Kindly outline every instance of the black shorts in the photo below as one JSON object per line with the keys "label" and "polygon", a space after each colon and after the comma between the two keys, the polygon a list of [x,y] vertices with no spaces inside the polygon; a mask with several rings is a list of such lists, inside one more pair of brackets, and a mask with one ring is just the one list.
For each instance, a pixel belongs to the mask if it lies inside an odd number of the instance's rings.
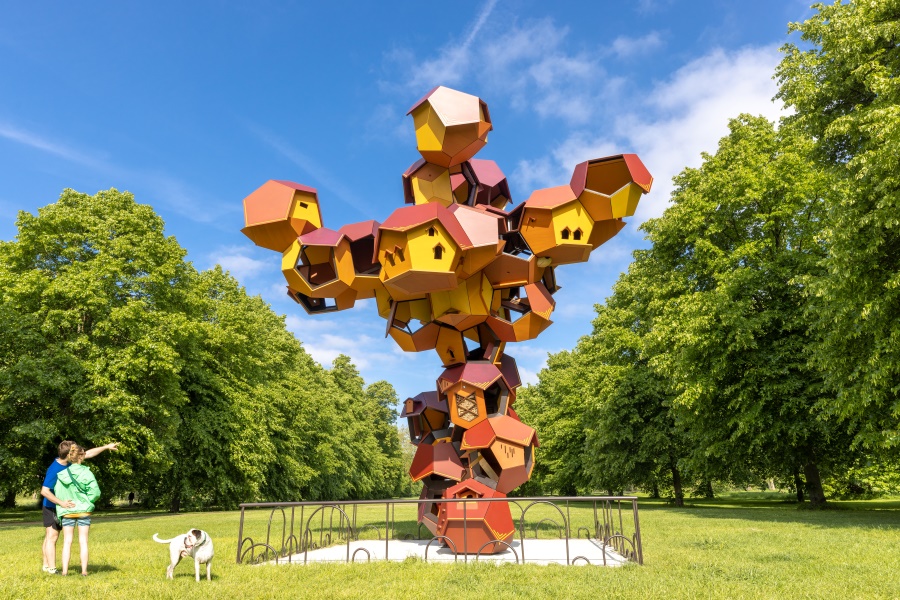
{"label": "black shorts", "polygon": [[42,506],[43,521],[44,527],[50,527],[59,532],[62,528],[57,517],[55,506],[53,508],[49,508],[45,506]]}

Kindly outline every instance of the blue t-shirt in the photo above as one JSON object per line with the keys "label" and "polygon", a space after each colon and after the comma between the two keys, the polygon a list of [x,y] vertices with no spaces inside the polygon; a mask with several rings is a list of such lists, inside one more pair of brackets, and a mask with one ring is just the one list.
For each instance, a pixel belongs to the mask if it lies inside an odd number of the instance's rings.
{"label": "blue t-shirt", "polygon": [[[61,471],[66,469],[69,465],[65,464],[60,464],[59,460],[54,460],[52,464],[49,467],[42,485],[53,491],[57,482],[58,475]],[[43,501],[43,506],[49,508],[54,508],[57,506],[46,498]]]}

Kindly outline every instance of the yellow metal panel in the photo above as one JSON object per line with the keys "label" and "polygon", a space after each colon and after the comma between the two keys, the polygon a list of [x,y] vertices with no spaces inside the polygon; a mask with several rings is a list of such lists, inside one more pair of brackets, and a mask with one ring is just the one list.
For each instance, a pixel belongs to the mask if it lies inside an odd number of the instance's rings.
{"label": "yellow metal panel", "polygon": [[500,253],[500,246],[496,245],[473,247],[465,251],[465,259],[459,266],[458,274],[462,278],[467,278],[475,274],[483,269],[497,258]]}
{"label": "yellow metal panel", "polygon": [[[439,221],[433,221],[414,228],[406,233],[408,241],[409,252],[412,259],[414,269],[418,271],[452,272],[459,251],[457,244]],[[435,249],[438,245],[442,247],[440,258],[435,258]]]}
{"label": "yellow metal panel", "polygon": [[[308,222],[314,227],[308,230],[322,228],[322,221],[320,208],[315,194],[298,190],[294,194],[290,214],[293,228],[298,231],[298,235],[307,232],[298,222]],[[297,229],[299,225],[302,229]]]}
{"label": "yellow metal panel", "polygon": [[417,145],[421,153],[422,152],[439,152],[441,149],[441,141],[431,127],[427,124],[416,129],[416,135]]}
{"label": "yellow metal panel", "polygon": [[599,221],[608,220],[613,218],[611,206],[611,201],[609,196],[601,194],[585,189],[578,198],[594,221]]}
{"label": "yellow metal panel", "polygon": [[422,168],[410,177],[411,186],[416,204],[423,204],[431,202],[439,202],[447,208],[454,202],[450,179],[450,175],[448,170],[439,166],[429,164]]}
{"label": "yellow metal panel", "polygon": [[643,191],[636,183],[629,183],[611,195],[612,210],[614,218],[620,218],[628,216],[633,216]]}
{"label": "yellow metal panel", "polygon": [[310,264],[322,264],[330,261],[331,257],[332,247],[324,246],[307,246],[304,253],[310,262]]}
{"label": "yellow metal panel", "polygon": [[296,264],[301,250],[301,246],[298,240],[296,240],[288,249],[284,251],[282,258],[282,272],[289,286],[295,290],[308,296],[313,292],[308,283],[303,279],[295,269]]}
{"label": "yellow metal panel", "polygon": [[334,262],[338,278],[348,286],[351,286],[356,278],[356,274],[350,249],[349,242],[346,238],[343,238],[334,250]]}
{"label": "yellow metal panel", "polygon": [[391,307],[391,298],[387,291],[383,287],[380,289],[376,289],[375,294],[376,303],[378,314],[384,319],[389,318]]}
{"label": "yellow metal panel", "polygon": [[526,209],[524,212],[520,232],[534,254],[538,255],[542,252],[551,248],[556,244],[553,228],[551,210]]}
{"label": "yellow metal panel", "polygon": [[[386,230],[381,232],[377,257],[382,266],[380,277],[382,281],[403,273],[409,270],[411,266],[410,258],[406,255],[409,251],[406,247],[407,243],[406,233]],[[400,248],[403,256],[403,261],[395,252],[395,248]]]}
{"label": "yellow metal panel", "polygon": [[414,126],[417,130],[427,124],[431,109],[429,103],[424,103],[417,108],[416,110],[411,113],[414,121]]}
{"label": "yellow metal panel", "polygon": [[410,352],[415,352],[417,351],[413,342],[411,335],[405,332],[392,327],[389,330],[389,334],[403,351]]}
{"label": "yellow metal panel", "polygon": [[461,332],[456,331],[445,327],[441,327],[438,337],[436,349],[444,365],[447,366],[459,363],[464,362],[465,358],[465,347]]}
{"label": "yellow metal panel", "polygon": [[[553,228],[556,244],[562,243],[587,245],[593,224],[593,220],[580,202],[576,200],[552,211]],[[568,239],[563,239],[562,232],[566,229],[570,230]],[[580,230],[579,239],[575,240],[575,233]]]}
{"label": "yellow metal panel", "polygon": [[422,322],[429,322],[432,317],[432,310],[429,301],[426,299],[422,299],[418,300],[410,301],[410,315],[412,318]]}
{"label": "yellow metal panel", "polygon": [[373,298],[375,295],[376,290],[383,290],[383,284],[377,275],[359,275],[355,276],[351,285],[352,289],[356,290],[358,295],[358,299]]}

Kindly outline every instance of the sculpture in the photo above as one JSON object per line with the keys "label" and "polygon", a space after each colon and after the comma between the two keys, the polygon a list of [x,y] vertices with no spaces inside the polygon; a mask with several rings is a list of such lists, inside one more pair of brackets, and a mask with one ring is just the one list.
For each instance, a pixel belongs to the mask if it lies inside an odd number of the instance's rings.
{"label": "sculpture", "polygon": [[[445,368],[434,389],[405,400],[401,416],[408,419],[411,440],[418,448],[409,474],[424,485],[420,499],[502,497],[529,479],[538,442],[534,429],[521,422],[512,407],[520,380],[514,359],[503,352],[506,343],[533,339],[551,324],[558,265],[588,261],[589,253],[611,238],[625,225],[621,218],[633,215],[641,195],[649,192],[653,179],[634,153],[586,161],[576,166],[570,184],[535,191],[524,203],[506,212],[511,196],[505,176],[493,161],[472,158],[485,145],[492,126],[487,104],[478,97],[437,86],[411,108],[420,158],[402,176],[405,206],[395,210],[383,223],[367,221],[332,230],[324,227],[316,189],[285,181],[269,181],[244,199],[245,235],[258,245],[282,253],[282,267],[289,295],[311,315],[350,308],[358,299],[375,298],[379,315],[386,320],[386,332],[405,352],[436,350]],[[501,551],[515,531],[507,503],[421,503],[418,520],[461,553]]]}

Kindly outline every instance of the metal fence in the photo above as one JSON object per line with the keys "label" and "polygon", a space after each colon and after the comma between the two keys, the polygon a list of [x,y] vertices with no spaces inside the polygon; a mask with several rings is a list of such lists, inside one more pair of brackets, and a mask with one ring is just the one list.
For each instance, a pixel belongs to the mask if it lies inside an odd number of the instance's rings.
{"label": "metal fence", "polygon": [[[566,564],[590,561],[584,556],[570,556],[570,539],[589,538],[600,544],[605,566],[607,547],[629,561],[643,565],[641,538],[636,496],[585,496],[581,497],[550,497],[435,499],[422,500],[402,499],[323,502],[285,502],[245,503],[240,505],[241,515],[236,559],[238,564],[249,562],[306,562],[309,551],[341,544],[346,544],[345,562],[355,562],[358,553],[363,552],[370,558],[366,548],[357,548],[351,556],[350,544],[363,536],[374,535],[385,543],[385,560],[389,560],[390,540],[429,540],[425,550],[425,561],[432,545],[440,546],[443,536],[435,536],[416,521],[418,505],[447,502],[465,502],[463,509],[470,503],[489,502],[504,502],[517,509],[516,532],[519,541],[518,552],[507,542],[492,539],[513,551],[516,563],[526,563],[526,541],[539,538],[541,532],[549,531],[565,542]],[[261,531],[265,527],[265,539],[260,534],[256,539],[244,533],[250,529]],[[455,558],[467,563],[470,555],[461,553]],[[464,537],[469,522],[464,518]],[[477,561],[481,556],[480,550],[473,558]],[[264,514],[267,508],[269,512],[267,519]],[[530,522],[526,517],[532,512]]]}

